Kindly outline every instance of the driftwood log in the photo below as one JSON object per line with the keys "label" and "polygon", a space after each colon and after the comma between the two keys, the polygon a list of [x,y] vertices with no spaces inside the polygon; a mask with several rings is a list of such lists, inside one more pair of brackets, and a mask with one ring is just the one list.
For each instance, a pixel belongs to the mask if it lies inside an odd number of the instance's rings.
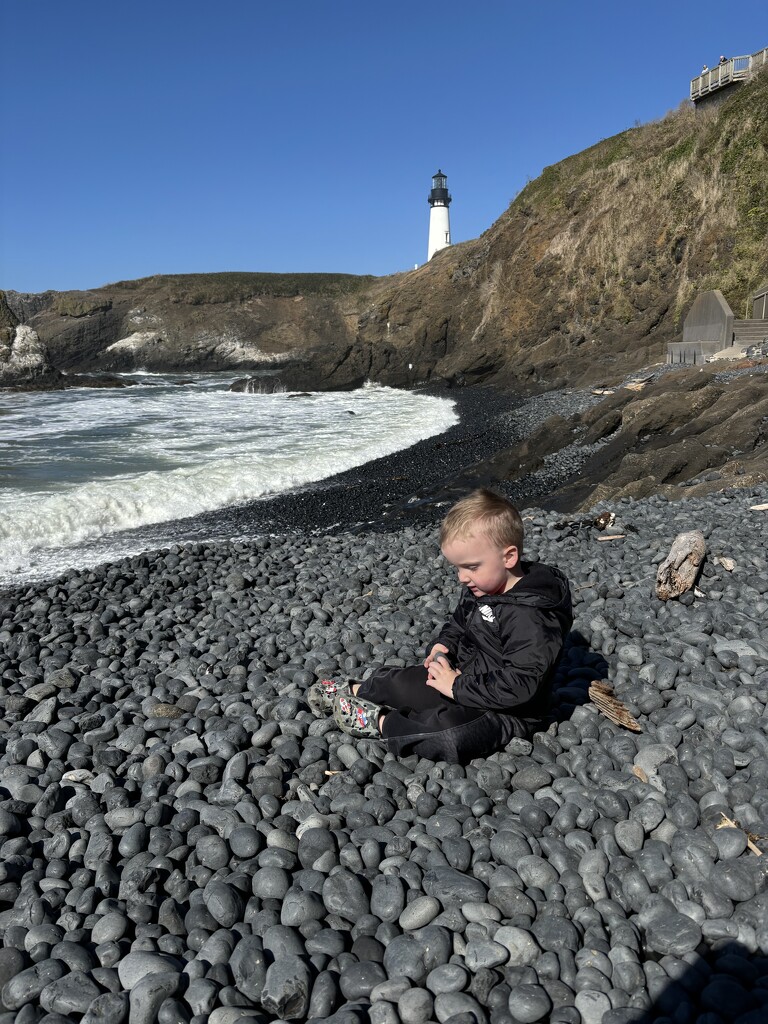
{"label": "driftwood log", "polygon": [[656,587],[656,596],[665,601],[677,597],[693,588],[706,552],[705,540],[701,531],[694,530],[678,534],[673,543],[669,554],[659,567],[657,574]]}
{"label": "driftwood log", "polygon": [[642,731],[641,726],[619,699],[614,696],[611,684],[606,680],[599,681],[595,680],[590,684],[588,692],[589,698],[602,714],[615,724],[619,725],[636,732]]}

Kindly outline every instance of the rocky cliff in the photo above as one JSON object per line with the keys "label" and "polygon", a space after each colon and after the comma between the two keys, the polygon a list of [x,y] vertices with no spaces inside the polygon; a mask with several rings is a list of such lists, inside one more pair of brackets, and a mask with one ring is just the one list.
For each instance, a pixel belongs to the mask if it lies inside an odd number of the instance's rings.
{"label": "rocky cliff", "polygon": [[53,385],[62,376],[50,363],[45,347],[41,342],[36,332],[29,327],[18,323],[18,319],[9,306],[4,292],[0,291],[0,388],[46,388]]}
{"label": "rocky cliff", "polygon": [[352,386],[365,378],[353,355],[357,323],[369,293],[375,294],[379,286],[375,278],[333,274],[297,275],[228,273],[203,275],[170,275],[117,283],[87,292],[48,292],[36,297],[8,292],[9,303],[20,318],[26,318],[45,341],[58,368],[83,372],[128,371],[141,368],[154,371],[235,370],[276,376],[278,372],[299,386],[330,387]]}
{"label": "rocky cliff", "polygon": [[194,370],[234,369],[277,376],[293,387],[335,388],[353,386],[368,377],[401,386],[438,376],[542,386],[618,381],[632,368],[663,360],[666,342],[680,334],[683,317],[698,290],[719,287],[738,315],[744,312],[748,294],[768,277],[768,74],[762,74],[718,108],[696,111],[685,105],[660,121],[626,131],[544,170],[480,238],[445,249],[418,270],[385,278],[329,275],[226,274],[161,276],[115,284],[87,292],[25,296],[9,292],[10,307],[41,335],[57,367],[82,370]]}

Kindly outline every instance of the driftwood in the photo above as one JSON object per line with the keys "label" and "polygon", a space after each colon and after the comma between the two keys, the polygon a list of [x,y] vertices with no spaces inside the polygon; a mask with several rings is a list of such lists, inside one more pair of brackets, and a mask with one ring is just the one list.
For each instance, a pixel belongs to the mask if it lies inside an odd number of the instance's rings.
{"label": "driftwood", "polygon": [[641,727],[622,702],[613,695],[613,689],[609,682],[605,681],[594,681],[590,684],[588,693],[591,700],[603,715],[615,724],[619,725],[636,732],[642,731]]}
{"label": "driftwood", "polygon": [[719,565],[728,572],[732,572],[734,569],[736,564],[734,559],[724,556],[715,556],[713,560],[715,564]]}
{"label": "driftwood", "polygon": [[693,588],[706,552],[705,540],[701,531],[694,530],[679,534],[675,539],[669,554],[659,567],[657,575],[656,588],[656,595],[663,601],[676,597]]}

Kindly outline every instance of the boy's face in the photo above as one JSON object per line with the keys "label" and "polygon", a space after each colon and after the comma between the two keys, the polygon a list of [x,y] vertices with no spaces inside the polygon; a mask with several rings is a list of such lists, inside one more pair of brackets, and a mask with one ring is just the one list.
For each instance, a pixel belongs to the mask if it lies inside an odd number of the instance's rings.
{"label": "boy's face", "polygon": [[519,553],[517,547],[511,545],[502,547],[492,542],[485,534],[480,534],[461,537],[455,537],[443,544],[442,551],[445,558],[457,568],[459,582],[467,586],[474,596],[478,597],[486,595],[503,593],[513,585],[518,574],[515,570],[519,562]]}

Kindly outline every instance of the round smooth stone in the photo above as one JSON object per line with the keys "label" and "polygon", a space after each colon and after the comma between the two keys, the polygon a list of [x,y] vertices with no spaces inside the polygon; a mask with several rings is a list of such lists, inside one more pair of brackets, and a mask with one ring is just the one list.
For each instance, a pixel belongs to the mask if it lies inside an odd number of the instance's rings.
{"label": "round smooth stone", "polygon": [[104,915],[98,919],[92,930],[92,942],[97,945],[108,942],[117,941],[123,937],[128,928],[129,923],[126,917],[120,912],[114,911]]}
{"label": "round smooth stone", "polygon": [[533,794],[546,787],[551,783],[552,777],[546,770],[538,765],[532,765],[521,770],[515,773],[512,777],[509,784],[514,790]]}
{"label": "round smooth stone", "polygon": [[425,1024],[430,1020],[434,1003],[432,995],[424,988],[413,988],[403,993],[397,1004],[398,1015],[403,1024]]}
{"label": "round smooth stone", "polygon": [[709,880],[720,893],[737,902],[749,900],[757,893],[757,878],[744,861],[719,861],[712,869]]}
{"label": "round smooth stone", "polygon": [[439,993],[435,998],[434,1007],[434,1014],[439,1024],[443,1024],[451,1018],[461,1014],[466,1015],[465,1020],[485,1020],[486,1016],[480,1005],[474,997],[464,992]]}
{"label": "round smooth stone", "polygon": [[248,859],[253,858],[260,851],[264,842],[263,838],[256,828],[250,825],[241,825],[232,830],[228,837],[227,841],[232,852],[237,858]]}
{"label": "round smooth stone", "polygon": [[540,856],[530,855],[519,859],[516,869],[527,888],[535,887],[543,890],[558,881],[559,877],[557,870],[549,863]]}
{"label": "round smooth stone", "polygon": [[606,993],[595,990],[584,990],[577,993],[574,1000],[575,1007],[579,1011],[583,1024],[602,1024],[606,1015],[612,1009],[610,999]]}
{"label": "round smooth stone", "polygon": [[614,837],[618,845],[623,852],[630,856],[640,850],[643,845],[645,834],[643,826],[639,821],[633,820],[618,821],[614,830]]}
{"label": "round smooth stone", "polygon": [[224,867],[229,863],[230,853],[226,842],[218,835],[205,836],[198,840],[195,848],[199,862],[213,871]]}
{"label": "round smooth stone", "polygon": [[203,893],[205,906],[216,922],[224,928],[231,928],[237,921],[242,920],[242,899],[235,887],[223,881],[211,880],[205,887]]}
{"label": "round smooth stone", "polygon": [[423,887],[426,894],[434,897],[444,906],[455,904],[462,905],[465,901],[486,903],[487,891],[485,885],[479,880],[450,867],[438,867],[425,873],[423,879]]}
{"label": "round smooth stone", "polygon": [[72,1013],[83,1014],[94,1000],[101,994],[99,988],[85,973],[78,971],[73,971],[63,977],[53,981],[43,989],[40,995],[40,1004],[45,1010],[54,1013],[68,1014]]}
{"label": "round smooth stone", "polygon": [[369,901],[361,883],[355,874],[345,868],[341,868],[327,877],[323,885],[322,896],[325,907],[332,914],[336,914],[343,919],[354,923],[360,917],[370,913]]}
{"label": "round smooth stone", "polygon": [[521,984],[513,988],[508,1000],[508,1009],[514,1018],[524,1024],[533,1024],[548,1017],[552,1007],[552,1000],[544,987],[534,984]]}
{"label": "round smooth stone", "polygon": [[441,906],[438,900],[432,896],[422,896],[408,903],[400,915],[398,923],[404,931],[410,931],[424,927],[434,920],[441,911]]}
{"label": "round smooth stone", "polygon": [[490,846],[491,853],[497,862],[515,869],[518,861],[525,856],[530,856],[532,852],[531,847],[525,837],[515,832],[501,830],[491,837]]}
{"label": "round smooth stone", "polygon": [[319,895],[313,892],[291,889],[286,893],[281,906],[280,924],[291,927],[300,927],[303,923],[322,920],[327,913]]}
{"label": "round smooth stone", "polygon": [[542,950],[533,935],[525,929],[513,926],[501,926],[494,935],[494,943],[503,945],[508,951],[509,955],[507,963],[513,967],[527,966],[533,963],[540,957]]}
{"label": "round smooth stone", "polygon": [[453,963],[436,966],[427,976],[425,985],[435,995],[442,993],[461,991],[469,985],[469,976],[467,971],[463,966]]}
{"label": "round smooth stone", "polygon": [[506,946],[489,939],[468,942],[464,955],[465,963],[474,974],[483,969],[488,969],[507,964],[510,956],[509,951]]}
{"label": "round smooth stone", "polygon": [[148,974],[154,973],[163,974],[171,972],[180,973],[181,967],[177,961],[170,957],[164,955],[143,951],[129,952],[117,965],[119,981],[124,990],[129,991],[144,977]]}
{"label": "round smooth stone", "polygon": [[546,917],[539,917],[533,923],[531,930],[536,940],[543,950],[558,952],[565,950],[577,951],[581,944],[579,932],[573,923],[564,918]]}
{"label": "round smooth stone", "polygon": [[388,978],[381,964],[371,961],[353,962],[343,970],[339,979],[339,984],[341,991],[345,998],[351,1001],[368,998],[372,990]]}
{"label": "round smooth stone", "polygon": [[291,878],[287,871],[279,867],[262,867],[254,874],[252,882],[252,891],[254,895],[264,899],[277,899],[282,900],[288,892],[291,886]]}
{"label": "round smooth stone", "polygon": [[671,911],[666,911],[655,916],[648,922],[646,930],[646,939],[648,946],[652,951],[663,954],[669,954],[679,957],[696,949],[702,938],[701,928],[690,918],[683,914]]}

